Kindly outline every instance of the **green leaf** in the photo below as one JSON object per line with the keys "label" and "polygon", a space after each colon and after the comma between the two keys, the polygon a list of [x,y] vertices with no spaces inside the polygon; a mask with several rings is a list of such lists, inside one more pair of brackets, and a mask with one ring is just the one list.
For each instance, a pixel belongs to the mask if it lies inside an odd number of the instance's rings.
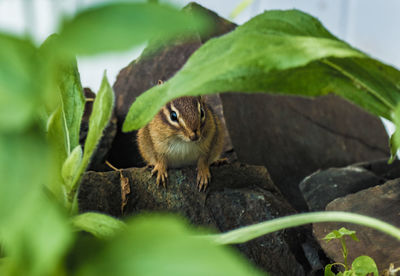
{"label": "green leaf", "polygon": [[323,239],[327,241],[328,242],[334,239],[338,239],[342,237],[338,231],[336,230],[334,230],[332,231],[326,235]]}
{"label": "green leaf", "polygon": [[393,111],[392,116],[392,120],[395,125],[396,125],[396,129],[390,139],[391,155],[392,156],[390,162],[393,162],[396,157],[397,152],[400,147],[400,122],[400,102]]}
{"label": "green leaf", "polygon": [[181,12],[170,6],[158,4],[146,3],[126,3],[109,3],[92,7],[77,14],[75,17],[65,21],[61,26],[60,35],[61,40],[59,45],[63,50],[76,54],[83,55],[94,54],[107,51],[117,51],[126,50],[134,46],[139,45],[154,37],[161,39],[167,39],[179,34],[193,32],[193,29],[204,29],[205,21],[200,17],[192,17],[187,14]]}
{"label": "green leaf", "polygon": [[64,184],[68,187],[71,187],[82,161],[82,149],[80,145],[79,145],[75,147],[75,148],[68,157],[65,161],[63,165],[62,170],[61,172]]}
{"label": "green leaf", "polygon": [[30,275],[34,276],[49,275],[55,275],[58,268],[63,262],[64,257],[72,243],[74,238],[68,221],[62,211],[52,202],[42,194],[36,193],[37,197],[26,205],[27,209],[19,216],[19,220],[13,222],[15,227],[13,233],[6,235],[6,253],[10,258],[7,268],[10,272],[4,275]]}
{"label": "green leaf", "polygon": [[308,96],[317,96],[335,93],[365,108],[373,113],[390,119],[391,111],[400,99],[399,86],[400,72],[371,58],[330,34],[315,18],[296,10],[287,11],[268,11],[252,19],[229,34],[208,41],[191,56],[183,68],[164,84],[153,87],[137,98],[131,107],[123,125],[123,131],[127,132],[142,127],[170,100],[185,95],[199,95],[230,91],[235,92],[260,93],[283,93]]}
{"label": "green leaf", "polygon": [[89,129],[84,147],[84,151],[83,162],[85,169],[89,163],[91,155],[93,154],[100,139],[102,137],[103,131],[108,124],[111,117],[114,103],[114,94],[112,89],[108,81],[105,72],[100,88],[94,101],[91,115],[89,121]]}
{"label": "green leaf", "polygon": [[53,166],[53,161],[43,133],[35,133],[30,131],[21,135],[0,135],[0,238],[5,254],[8,258],[5,265],[7,273],[3,275],[49,275],[61,261],[72,240],[72,236],[67,222],[62,213],[55,204],[43,195],[44,185],[51,181]]}
{"label": "green leaf", "polygon": [[94,257],[84,263],[76,275],[127,275],[127,270],[132,275],[148,276],[153,275],[168,275],[181,276],[228,275],[232,276],[243,275],[263,275],[256,270],[236,252],[230,248],[217,245],[204,238],[197,237],[198,232],[192,229],[180,219],[166,215],[148,215],[136,218],[128,223],[128,229],[108,242],[107,246]]}
{"label": "green leaf", "polygon": [[72,217],[72,223],[73,227],[78,230],[82,230],[88,232],[92,234],[96,237],[102,239],[108,239],[114,237],[118,233],[123,230],[125,230],[126,226],[123,222],[117,219],[110,216],[98,213],[88,212]]}
{"label": "green leaf", "polygon": [[81,121],[83,115],[85,104],[85,98],[83,94],[83,90],[81,84],[79,73],[77,68],[76,59],[71,59],[71,61],[62,66],[59,73],[59,86],[62,98],[62,103],[63,109],[65,116],[66,125],[68,130],[69,140],[69,147],[68,151],[71,152],[75,147],[79,145],[79,137]]}
{"label": "green leaf", "polygon": [[358,241],[359,241],[355,234],[356,232],[356,231],[345,229],[347,228],[343,227],[338,230],[334,230],[326,235],[323,239],[327,241],[329,241],[333,239],[339,239],[345,236],[350,236],[353,240]]}
{"label": "green leaf", "polygon": [[334,264],[329,264],[325,266],[324,272],[324,276],[335,276],[336,274],[331,271],[332,268]]}
{"label": "green leaf", "polygon": [[[67,149],[68,155],[79,143],[79,137],[80,127],[85,105],[85,100],[78,70],[76,58],[67,57],[59,55],[59,49],[60,37],[56,35],[50,35],[40,48],[40,54],[42,58],[47,60],[47,67],[49,76],[54,82],[55,89],[59,89],[56,94],[61,98],[61,105],[64,117],[66,130],[65,132],[67,141]],[[57,142],[61,142],[61,139]]]}
{"label": "green leaf", "polygon": [[69,143],[70,145],[69,138],[68,129],[66,125],[65,115],[61,106],[60,106],[51,114],[48,120],[47,127],[47,136],[48,140],[53,147],[55,157],[56,156],[58,164],[62,164],[65,160],[69,154]]}
{"label": "green leaf", "polygon": [[352,275],[359,276],[365,276],[370,274],[368,273],[373,273],[374,276],[379,276],[377,266],[375,262],[371,257],[367,256],[359,256],[353,261],[352,265],[352,269],[355,273]]}
{"label": "green leaf", "polygon": [[40,189],[43,181],[48,176],[45,170],[41,169],[49,164],[49,154],[43,137],[34,133],[28,133],[24,135],[0,135],[0,222],[0,235],[4,231],[12,231],[13,226],[11,220],[18,218],[20,213],[23,213],[23,209],[32,201],[32,197],[36,190]]}
{"label": "green leaf", "polygon": [[[397,154],[399,147],[400,143],[400,138],[397,130],[395,130],[395,132],[390,136],[389,143],[390,151],[391,155],[389,161],[388,159],[388,164],[392,164],[397,158]],[[398,125],[397,122],[396,125]],[[396,139],[397,141],[394,140]]]}
{"label": "green leaf", "polygon": [[60,105],[51,115],[48,120],[47,129],[47,139],[51,147],[51,152],[53,156],[54,160],[52,169],[54,170],[53,179],[54,180],[46,182],[48,188],[57,199],[62,203],[64,199],[64,194],[62,189],[63,181],[61,174],[62,166],[68,156],[69,140],[68,129],[66,125],[65,115],[61,106]]}
{"label": "green leaf", "polygon": [[[85,105],[85,101],[75,58],[60,56],[58,49],[59,37],[51,34],[41,46],[39,50],[39,54],[42,59],[47,61],[43,63],[49,79],[48,90],[51,90],[53,95],[48,95],[49,101],[52,102],[55,93],[58,99],[58,106],[49,118],[47,130],[48,134],[48,138],[53,148],[54,157],[56,161],[54,170],[57,172],[54,180],[50,182],[49,188],[62,203],[65,199],[61,188],[63,185],[72,186],[73,179],[69,179],[77,172],[67,171],[63,168],[67,158],[76,158],[68,156],[79,144],[79,137],[81,121]],[[67,162],[70,170],[72,163]],[[48,108],[51,108],[51,103]]]}
{"label": "green leaf", "polygon": [[[0,237],[2,250],[7,257],[1,268],[3,275],[54,275],[55,271],[60,264],[72,240],[72,233],[63,213],[53,201],[53,195],[47,191],[52,189],[54,170],[56,161],[46,139],[42,120],[49,116],[44,107],[48,102],[49,89],[52,77],[47,70],[47,59],[42,57],[39,52],[30,41],[0,34],[0,156]],[[52,130],[49,134],[56,136],[60,134],[63,140],[62,113],[60,108],[49,121],[49,125]],[[62,141],[59,149],[59,153],[66,155],[66,150]]]}
{"label": "green leaf", "polygon": [[114,94],[104,72],[104,75],[101,86],[94,101],[91,115],[89,121],[89,128],[87,136],[85,143],[82,161],[76,175],[70,190],[67,191],[68,195],[68,200],[71,205],[75,199],[76,201],[76,191],[78,190],[81,177],[84,172],[89,164],[91,156],[92,156],[102,136],[103,132],[109,121],[111,117],[113,108],[114,100]]}
{"label": "green leaf", "polygon": [[0,33],[0,132],[20,132],[32,125],[36,118],[37,112],[36,108],[42,101],[41,95],[43,91],[39,88],[43,79],[40,74],[41,68],[36,55],[36,49],[30,41],[17,38]]}

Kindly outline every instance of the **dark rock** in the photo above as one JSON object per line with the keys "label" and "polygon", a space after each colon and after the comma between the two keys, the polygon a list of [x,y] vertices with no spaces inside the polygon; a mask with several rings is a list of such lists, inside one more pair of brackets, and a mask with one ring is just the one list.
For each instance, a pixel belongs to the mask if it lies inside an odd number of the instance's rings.
{"label": "dark rock", "polygon": [[330,262],[326,262],[322,263],[321,259],[326,259],[325,256],[321,257],[321,251],[322,251],[319,246],[320,245],[315,245],[315,241],[313,240],[308,240],[308,242],[303,243],[302,246],[303,251],[306,258],[311,267],[311,269],[308,275],[323,275],[323,273],[325,265],[329,263]]}
{"label": "dark rock", "polygon": [[337,198],[385,183],[386,181],[400,177],[400,161],[396,160],[393,164],[388,164],[388,159],[381,159],[372,161],[359,163],[342,168],[332,168],[322,171],[318,171],[307,177],[301,182],[299,186],[308,206],[310,211],[319,211],[324,210],[327,204]]}
{"label": "dark rock", "polygon": [[396,178],[400,178],[400,162],[399,160],[395,160],[392,164],[388,164],[388,160],[386,159],[379,159],[381,160],[377,160],[365,162],[354,164],[354,166],[362,167],[363,168],[373,173],[382,179],[387,180],[391,180]]}
{"label": "dark rock", "polygon": [[[90,161],[88,169],[95,171],[106,171],[111,169],[105,164],[114,139],[117,131],[117,120],[114,113],[107,126],[103,131],[103,135]],[[93,102],[96,96],[89,88],[84,88],[84,92],[86,99],[91,99],[88,101],[86,101],[84,112],[82,119],[80,133],[80,143],[84,148],[85,141],[87,136],[89,125],[89,120],[92,110]]]}
{"label": "dark rock", "polygon": [[[195,32],[189,37],[179,38],[164,45],[159,45],[155,42],[146,48],[140,57],[125,68],[121,70],[113,87],[116,95],[116,103],[115,110],[118,121],[118,131],[110,154],[109,161],[115,166],[119,168],[125,168],[139,166],[143,165],[142,160],[139,154],[136,143],[136,131],[128,133],[122,133],[121,128],[127,113],[131,105],[140,94],[157,84],[159,80],[165,81],[172,77],[186,62],[190,55],[202,45],[208,39],[225,33],[233,29],[236,25],[220,17],[215,13],[200,6],[193,2],[183,9],[188,13],[199,12],[209,18],[214,27],[208,34],[199,34]],[[226,149],[228,150],[232,148],[228,141]]]}
{"label": "dark rock", "polygon": [[330,95],[313,99],[299,97],[278,95],[225,93],[220,95],[222,102],[224,115],[232,143],[240,162],[266,166],[269,171],[274,182],[289,201],[297,210],[306,211],[307,206],[300,192],[298,185],[304,178],[319,169],[344,166],[358,162],[389,157],[388,137],[380,120],[364,111],[358,107],[338,97]]}
{"label": "dark rock", "polygon": [[88,131],[88,127],[89,119],[91,112],[92,112],[93,102],[96,96],[96,94],[89,88],[85,88],[83,89],[84,95],[86,100],[80,128],[80,144],[83,146],[85,142]]}
{"label": "dark rock", "polygon": [[[225,231],[243,226],[290,214],[294,211],[277,190],[269,177],[267,170],[263,167],[236,164],[217,167],[211,167],[212,180],[207,193],[198,192],[195,184],[196,174],[195,168],[187,168],[180,170],[169,170],[168,187],[165,189],[156,185],[155,179],[150,177],[150,170],[143,168],[133,168],[122,170],[122,176],[129,178],[130,192],[124,215],[128,215],[151,211],[164,211],[180,214],[189,219],[192,223],[213,228],[219,231]],[[262,268],[272,275],[305,275],[304,270],[292,252],[290,247],[299,247],[303,237],[301,233],[293,229],[291,230],[279,231],[238,246],[241,252]],[[87,172],[83,178],[79,194],[80,212],[97,211],[119,217],[121,216],[121,195],[120,176],[119,172]]]}
{"label": "dark rock", "polygon": [[339,197],[345,196],[348,194],[352,193],[381,184],[381,179],[373,173],[361,167],[355,166],[349,166],[344,168],[332,168],[317,172],[305,178],[300,184],[300,189],[306,201],[310,211],[320,211],[325,210],[326,205],[333,200]]}
{"label": "dark rock", "polygon": [[[319,223],[313,225],[314,234],[321,246],[328,255],[337,262],[343,262],[341,250],[340,242],[334,241],[327,243],[321,240],[326,234],[335,229],[345,227],[351,230],[355,230],[356,234],[360,241],[356,242],[350,240],[346,243],[349,253],[348,258],[350,263],[357,257],[363,255],[368,255],[374,259],[380,271],[389,268],[390,263],[395,263],[396,267],[400,258],[400,241],[378,231],[362,226],[346,223]],[[380,219],[400,228],[400,222],[399,218],[400,210],[400,179],[387,181],[384,185],[379,185],[335,200],[328,204],[326,208],[327,211],[346,211],[361,214]]]}
{"label": "dark rock", "polygon": [[219,36],[229,32],[236,28],[236,24],[233,23],[221,17],[216,13],[210,10],[203,7],[197,3],[191,2],[183,9],[187,12],[192,13],[196,13],[202,15],[210,21],[211,29],[206,32],[199,35],[202,43],[204,43],[211,38]]}

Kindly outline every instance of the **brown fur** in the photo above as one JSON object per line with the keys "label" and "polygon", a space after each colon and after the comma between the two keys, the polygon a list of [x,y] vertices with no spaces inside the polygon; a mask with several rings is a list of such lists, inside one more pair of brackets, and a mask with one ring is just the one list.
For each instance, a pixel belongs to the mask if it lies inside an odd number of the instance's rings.
{"label": "brown fur", "polygon": [[[221,153],[224,139],[220,121],[209,106],[202,101],[201,97],[183,97],[174,100],[165,105],[153,119],[150,123],[138,131],[137,140],[140,152],[147,164],[154,167],[152,174],[157,174],[157,183],[166,186],[167,172],[167,168],[176,168],[193,165],[197,165],[198,172],[197,181],[200,190],[205,190],[211,177],[209,169],[210,164],[217,160]],[[175,122],[170,119],[170,113],[173,111],[177,113],[179,122]],[[201,110],[199,110],[199,105],[204,111],[204,120],[201,119]],[[199,139],[194,141],[190,140],[197,138]]]}

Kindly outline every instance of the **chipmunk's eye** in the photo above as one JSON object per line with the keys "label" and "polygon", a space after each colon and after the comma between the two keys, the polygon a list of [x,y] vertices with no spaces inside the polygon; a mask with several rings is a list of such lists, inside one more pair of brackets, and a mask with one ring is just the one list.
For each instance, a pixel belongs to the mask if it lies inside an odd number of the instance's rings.
{"label": "chipmunk's eye", "polygon": [[200,109],[201,113],[200,116],[201,114],[201,118],[204,118],[205,115],[204,110],[203,108]]}
{"label": "chipmunk's eye", "polygon": [[170,119],[173,121],[177,122],[178,120],[177,115],[175,111],[171,111],[170,115]]}

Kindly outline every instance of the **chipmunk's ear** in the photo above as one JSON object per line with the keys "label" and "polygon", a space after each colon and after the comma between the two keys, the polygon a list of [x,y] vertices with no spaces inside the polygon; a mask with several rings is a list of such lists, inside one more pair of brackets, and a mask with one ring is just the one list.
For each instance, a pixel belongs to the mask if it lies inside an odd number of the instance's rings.
{"label": "chipmunk's ear", "polygon": [[157,81],[159,82],[156,84],[161,85],[165,82],[161,80],[161,79]]}

